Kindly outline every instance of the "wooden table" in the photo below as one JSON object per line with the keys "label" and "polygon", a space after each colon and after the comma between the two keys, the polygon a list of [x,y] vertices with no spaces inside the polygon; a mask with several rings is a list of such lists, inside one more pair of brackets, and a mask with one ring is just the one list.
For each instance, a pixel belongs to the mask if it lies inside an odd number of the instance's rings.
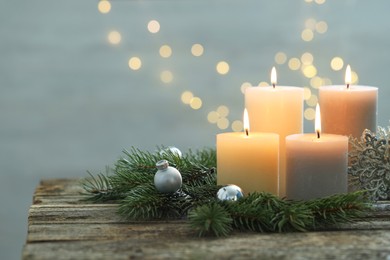
{"label": "wooden table", "polygon": [[54,179],[41,181],[35,192],[32,205],[29,211],[27,240],[22,253],[22,259],[204,259],[383,259],[390,260],[390,203],[383,202],[376,206],[376,211],[365,221],[341,226],[332,231],[311,232],[303,233],[279,233],[265,234],[236,232],[232,236],[225,238],[199,238],[189,229],[185,220],[177,221],[130,222],[122,219],[116,214],[117,204],[93,204],[82,200],[86,197],[80,194],[83,190],[79,184],[79,180]]}

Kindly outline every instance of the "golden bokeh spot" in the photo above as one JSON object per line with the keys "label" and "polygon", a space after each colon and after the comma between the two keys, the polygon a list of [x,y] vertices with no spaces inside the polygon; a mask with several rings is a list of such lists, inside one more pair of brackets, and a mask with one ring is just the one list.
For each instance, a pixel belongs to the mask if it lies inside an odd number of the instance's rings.
{"label": "golden bokeh spot", "polygon": [[304,99],[306,100],[310,99],[311,95],[311,89],[308,87],[304,87]]}
{"label": "golden bokeh spot", "polygon": [[315,118],[315,109],[311,108],[307,108],[306,110],[305,108],[304,115],[305,119],[308,120],[314,120]]}
{"label": "golden bokeh spot", "polygon": [[342,69],[344,65],[344,62],[342,58],[340,57],[336,57],[332,58],[330,65],[333,70],[338,71]]}
{"label": "golden bokeh spot", "polygon": [[308,52],[306,52],[301,55],[301,60],[302,64],[307,65],[311,65],[313,62],[314,58],[312,54]]}
{"label": "golden bokeh spot", "polygon": [[166,58],[170,57],[172,55],[172,51],[171,47],[167,45],[164,45],[160,47],[159,52],[161,57]]}
{"label": "golden bokeh spot", "polygon": [[311,107],[315,107],[318,102],[318,97],[316,95],[312,94],[309,99],[305,101],[307,105]]}
{"label": "golden bokeh spot", "polygon": [[306,20],[305,23],[305,28],[307,29],[314,30],[316,26],[316,20],[314,18],[310,18]]}
{"label": "golden bokeh spot", "polygon": [[197,110],[201,108],[202,106],[202,100],[198,97],[193,97],[190,102],[190,107],[195,110]]}
{"label": "golden bokeh spot", "polygon": [[219,74],[224,75],[228,73],[230,68],[229,69],[229,64],[225,61],[221,61],[216,65],[216,69]]}
{"label": "golden bokeh spot", "polygon": [[325,3],[327,1],[325,0],[315,0],[315,2],[319,5],[321,5]]}
{"label": "golden bokeh spot", "polygon": [[358,75],[355,71],[351,71],[351,84],[358,84],[359,79]]}
{"label": "golden bokeh spot", "polygon": [[149,32],[151,33],[155,33],[159,32],[160,28],[160,23],[156,20],[153,20],[149,21],[149,22],[147,26]]}
{"label": "golden bokeh spot", "polygon": [[305,77],[310,78],[312,78],[317,75],[317,71],[316,67],[312,65],[307,65],[309,66],[304,66],[302,70],[303,73]]}
{"label": "golden bokeh spot", "polygon": [[229,108],[226,106],[222,105],[218,107],[216,111],[221,117],[225,117],[229,115]]}
{"label": "golden bokeh spot", "polygon": [[172,82],[173,78],[173,75],[171,71],[167,70],[163,71],[162,71],[160,75],[160,78],[163,83],[168,83]]}
{"label": "golden bokeh spot", "polygon": [[188,103],[189,105],[193,97],[193,93],[189,91],[184,91],[181,96],[181,100],[183,103],[188,105]]}
{"label": "golden bokeh spot", "polygon": [[115,45],[120,43],[121,41],[121,34],[117,31],[111,31],[110,33],[109,31],[108,38],[107,36],[109,43],[110,41],[110,43]]}
{"label": "golden bokeh spot", "polygon": [[241,89],[240,87],[242,93],[245,94],[246,89],[250,87],[251,87],[251,83],[247,82],[245,82],[241,85]]}
{"label": "golden bokeh spot", "polygon": [[98,7],[98,11],[103,14],[106,14],[110,12],[111,8],[111,3],[107,0],[101,0],[100,2],[99,0]]}
{"label": "golden bokeh spot", "polygon": [[191,51],[192,55],[198,57],[202,55],[203,55],[204,49],[202,45],[200,44],[194,44],[193,46],[192,44]]}
{"label": "golden bokeh spot", "polygon": [[316,89],[317,89],[321,86],[324,85],[323,79],[317,76],[316,76],[310,79],[310,86]]}
{"label": "golden bokeh spot", "polygon": [[279,52],[275,55],[274,59],[277,64],[283,64],[285,63],[287,59],[287,55],[283,52]]}
{"label": "golden bokeh spot", "polygon": [[328,26],[326,22],[325,21],[322,21],[318,22],[315,26],[315,28],[318,33],[323,34],[327,32],[328,28]]}
{"label": "golden bokeh spot", "polygon": [[239,132],[243,130],[243,122],[239,120],[235,120],[234,123],[233,121],[231,126],[233,131],[235,132]]}
{"label": "golden bokeh spot", "polygon": [[219,118],[217,122],[217,125],[219,129],[223,130],[228,128],[229,126],[229,121],[228,119],[223,117],[224,118]]}
{"label": "golden bokeh spot", "polygon": [[263,81],[262,81],[258,84],[259,87],[263,87],[271,85],[267,82]]}
{"label": "golden bokeh spot", "polygon": [[133,57],[129,59],[128,64],[129,68],[133,70],[137,70],[141,68],[142,64],[141,59],[138,57]]}
{"label": "golden bokeh spot", "polygon": [[208,122],[213,124],[217,123],[219,118],[219,114],[215,111],[210,111],[212,112],[209,112],[207,117],[208,121]]}
{"label": "golden bokeh spot", "polygon": [[301,34],[301,36],[302,40],[308,42],[313,40],[314,36],[314,34],[312,30],[310,29],[304,29]]}
{"label": "golden bokeh spot", "polygon": [[301,63],[299,59],[297,58],[291,58],[288,63],[289,68],[292,70],[299,70],[300,66],[301,68]]}
{"label": "golden bokeh spot", "polygon": [[312,0],[303,0],[307,3],[312,3],[314,1]]}

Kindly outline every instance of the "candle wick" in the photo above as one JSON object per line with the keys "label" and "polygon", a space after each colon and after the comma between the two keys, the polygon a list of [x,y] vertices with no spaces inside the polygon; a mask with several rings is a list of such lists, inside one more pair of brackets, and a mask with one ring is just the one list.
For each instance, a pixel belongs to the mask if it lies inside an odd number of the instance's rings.
{"label": "candle wick", "polygon": [[320,139],[320,131],[317,131],[317,139]]}
{"label": "candle wick", "polygon": [[273,85],[273,88],[275,88],[275,83],[271,84]]}
{"label": "candle wick", "polygon": [[249,134],[249,132],[247,128],[245,130],[246,136],[250,135]]}
{"label": "candle wick", "polygon": [[350,84],[348,82],[347,85],[347,89],[349,89]]}

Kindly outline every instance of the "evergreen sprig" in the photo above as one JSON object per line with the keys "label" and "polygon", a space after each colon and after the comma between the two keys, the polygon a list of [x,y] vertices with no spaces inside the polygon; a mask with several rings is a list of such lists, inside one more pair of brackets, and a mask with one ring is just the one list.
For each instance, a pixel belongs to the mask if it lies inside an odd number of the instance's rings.
{"label": "evergreen sprig", "polygon": [[[113,201],[119,203],[118,213],[127,219],[159,219],[187,217],[192,228],[201,236],[205,235],[226,236],[234,229],[261,232],[274,232],[305,231],[328,227],[337,224],[355,221],[361,218],[368,209],[369,202],[364,192],[357,192],[337,195],[309,201],[291,201],[283,199],[268,193],[253,193],[234,202],[230,201],[221,201],[216,198],[217,191],[222,187],[216,184],[216,150],[208,149],[197,151],[190,151],[181,157],[167,148],[158,146],[158,152],[152,153],[133,148],[124,151],[122,157],[118,159],[113,168],[107,168],[105,173],[100,173],[95,176],[91,174],[83,183],[84,190],[89,194],[88,199],[96,202]],[[181,189],[171,194],[160,193],[154,188],[153,180],[156,172],[155,163],[163,159],[168,160],[171,166],[176,167],[181,173],[183,181]]]}

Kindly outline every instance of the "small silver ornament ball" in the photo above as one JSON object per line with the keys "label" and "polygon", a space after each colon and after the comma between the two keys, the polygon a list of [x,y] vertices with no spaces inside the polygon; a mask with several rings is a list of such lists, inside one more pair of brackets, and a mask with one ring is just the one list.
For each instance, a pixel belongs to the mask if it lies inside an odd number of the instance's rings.
{"label": "small silver ornament ball", "polygon": [[228,185],[224,187],[223,187],[218,190],[217,196],[219,200],[223,201],[227,200],[232,201],[236,201],[244,196],[241,188],[236,185]]}
{"label": "small silver ornament ball", "polygon": [[169,152],[173,154],[178,156],[180,159],[182,156],[182,152],[176,147],[172,146],[168,146],[167,148],[160,150],[159,154],[162,156],[166,154],[168,153],[166,152]]}
{"label": "small silver ornament ball", "polygon": [[158,170],[155,175],[154,178],[154,184],[156,188],[159,192],[166,193],[173,193],[180,189],[182,184],[182,178],[180,173],[176,168],[169,166],[169,164],[167,160],[161,160],[156,163],[156,166]]}

